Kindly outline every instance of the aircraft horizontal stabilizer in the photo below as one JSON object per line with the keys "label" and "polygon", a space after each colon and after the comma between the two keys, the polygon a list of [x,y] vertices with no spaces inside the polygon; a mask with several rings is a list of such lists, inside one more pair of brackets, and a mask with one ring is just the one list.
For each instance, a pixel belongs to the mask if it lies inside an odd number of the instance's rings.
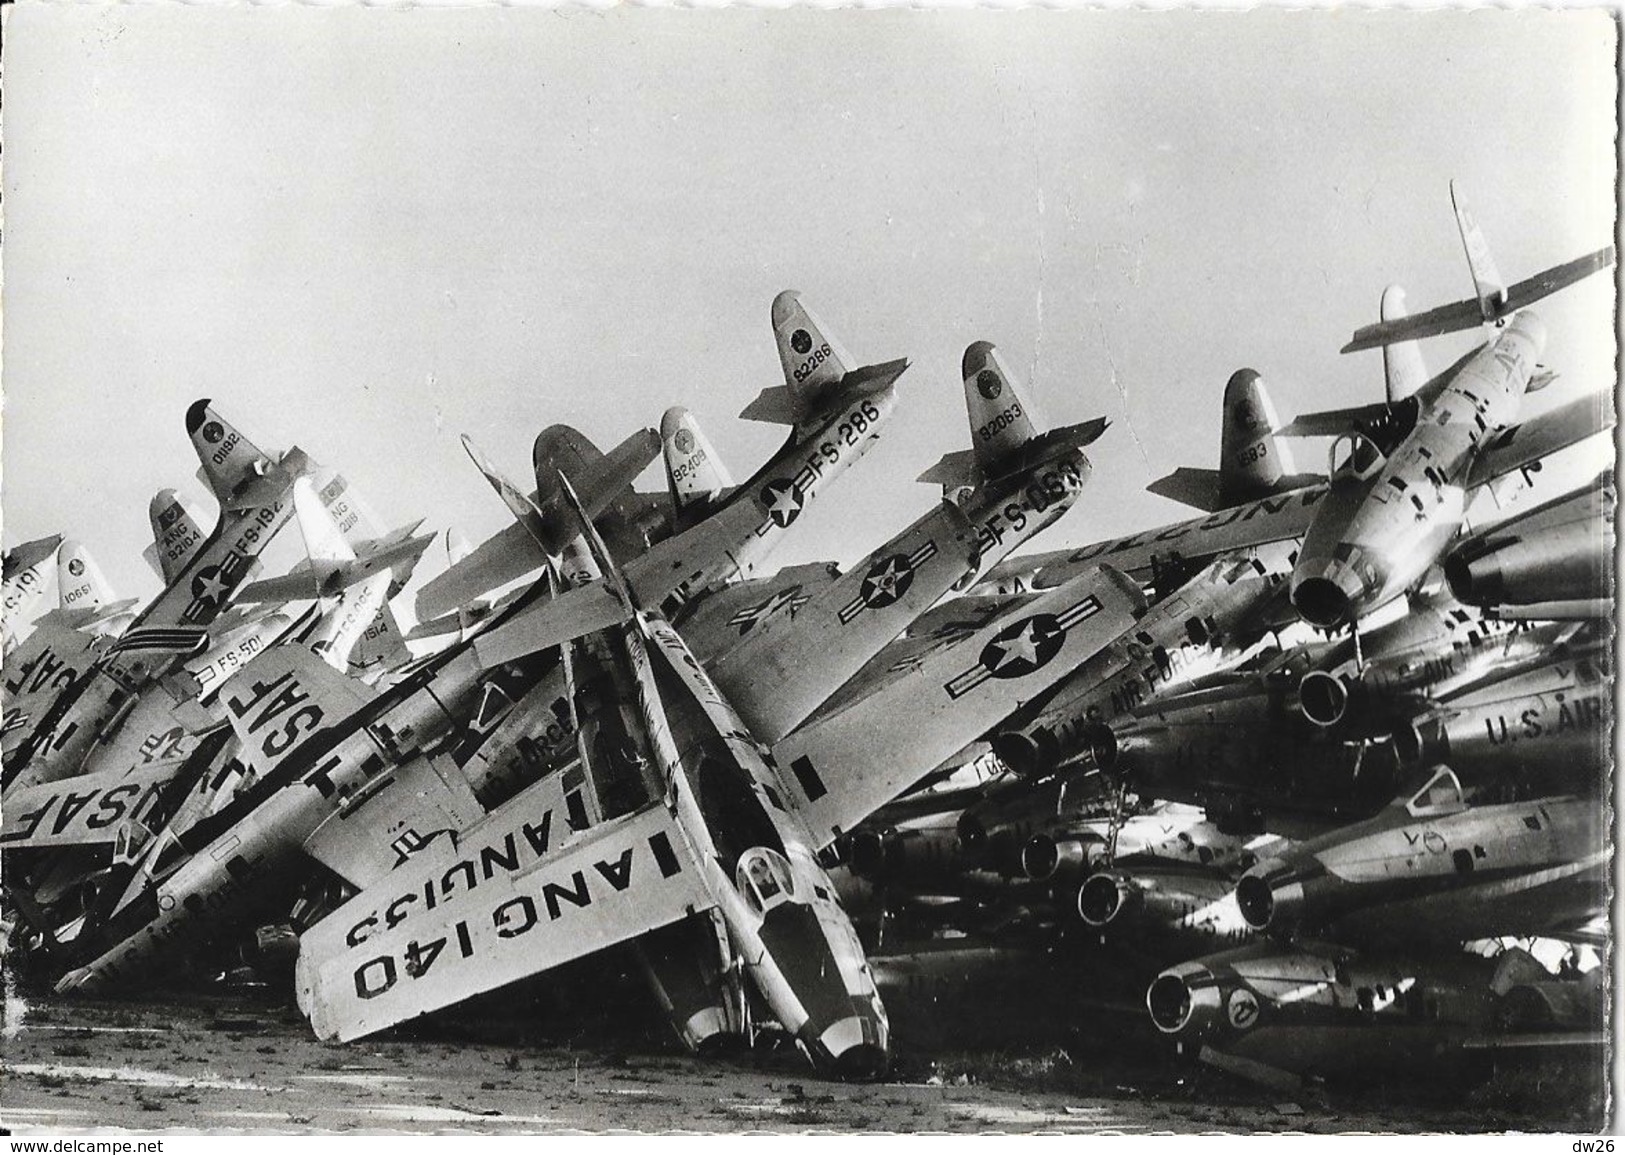
{"label": "aircraft horizontal stabilizer", "polygon": [[322,563],[281,576],[259,580],[244,586],[234,598],[239,603],[276,603],[336,595],[406,560],[415,561],[436,538],[431,534],[389,545],[363,558],[337,563]]}
{"label": "aircraft horizontal stabilizer", "polygon": [[972,486],[977,480],[976,458],[973,450],[960,450],[947,453],[935,464],[918,476],[917,481],[930,484],[936,484],[947,490]]}
{"label": "aircraft horizontal stabilizer", "polygon": [[1156,480],[1145,486],[1149,492],[1207,512],[1214,512],[1224,507],[1220,498],[1221,476],[1219,471],[1192,467],[1179,467],[1172,473]]}
{"label": "aircraft horizontal stabilizer", "polygon": [[768,386],[739,413],[742,419],[774,424],[793,425],[798,421],[793,395],[787,386]]}
{"label": "aircraft horizontal stabilizer", "polygon": [[[458,869],[445,870],[436,856],[429,877],[405,864],[302,935],[294,982],[297,1000],[319,1039],[353,1040],[547,970],[712,907],[713,901],[683,833],[669,812],[658,804],[590,829],[557,853],[519,870],[496,870],[488,857],[478,887],[457,888]],[[399,907],[404,897],[412,915],[389,924],[368,910]],[[425,889],[436,897],[431,910],[423,910]]]}
{"label": "aircraft horizontal stabilizer", "polygon": [[1365,405],[1317,412],[1301,415],[1278,430],[1276,436],[1295,437],[1315,437],[1338,436],[1359,424],[1380,421],[1388,415],[1391,407],[1386,401]]}
{"label": "aircraft horizontal stabilizer", "polygon": [[[880,392],[894,384],[911,363],[905,358],[874,365],[858,367],[845,374],[820,402],[820,408],[831,411],[858,398]],[[758,396],[741,411],[740,417],[746,420],[794,426],[817,418],[816,412],[803,412],[798,395],[789,386],[772,386],[763,389]]]}
{"label": "aircraft horizontal stabilizer", "polygon": [[[1486,323],[1477,298],[1456,302],[1420,313],[1374,324],[1357,330],[1340,352],[1349,353],[1390,344],[1475,328]],[[1614,246],[1607,246],[1590,254],[1547,270],[1510,287],[1505,292],[1494,319],[1498,320],[1592,274],[1612,265],[1615,259]]]}
{"label": "aircraft horizontal stabilizer", "polygon": [[57,550],[63,540],[61,535],[57,534],[23,543],[5,552],[0,568],[4,580],[8,580],[44,560]]}
{"label": "aircraft horizontal stabilizer", "polygon": [[117,601],[105,605],[58,611],[62,623],[70,628],[82,630],[87,630],[116,618],[132,610],[140,599],[131,598]]}

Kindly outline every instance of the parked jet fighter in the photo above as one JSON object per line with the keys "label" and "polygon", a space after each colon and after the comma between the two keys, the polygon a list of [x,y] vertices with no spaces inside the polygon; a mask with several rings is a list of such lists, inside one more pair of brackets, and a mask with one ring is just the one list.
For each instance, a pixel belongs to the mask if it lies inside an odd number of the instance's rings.
{"label": "parked jet fighter", "polygon": [[1260,931],[1321,935],[1347,945],[1382,943],[1410,947],[1422,940],[1453,942],[1513,934],[1553,934],[1586,923],[1601,910],[1606,899],[1608,855],[1601,836],[1601,816],[1597,799],[1553,797],[1500,805],[1467,806],[1461,784],[1449,769],[1438,766],[1415,793],[1399,799],[1376,817],[1290,847],[1250,868],[1236,884],[1235,899],[1248,925]]}
{"label": "parked jet fighter", "polygon": [[[1536,444],[1551,438],[1566,445],[1605,428],[1605,407],[1600,398],[1585,398],[1551,415],[1514,425],[1525,392],[1544,383],[1537,364],[1545,343],[1545,327],[1529,312],[1510,313],[1613,262],[1612,247],[1523,283],[1515,300],[1499,287],[1483,239],[1452,184],[1457,219],[1482,308],[1480,318],[1504,326],[1488,341],[1403,401],[1301,418],[1286,430],[1304,435],[1340,433],[1330,452],[1334,464],[1329,498],[1317,509],[1293,571],[1292,602],[1307,621],[1326,628],[1349,624],[1413,586],[1435,563],[1462,526],[1469,490],[1528,462],[1526,457],[1516,466],[1505,460],[1514,439]],[[1419,330],[1400,323],[1376,331],[1414,337]]]}
{"label": "parked jet fighter", "polygon": [[[743,413],[747,418],[792,425],[788,442],[750,480],[716,504],[692,502],[688,516],[704,518],[625,563],[627,580],[643,604],[654,605],[671,596],[672,609],[713,584],[749,575],[808,503],[874,445],[881,425],[895,407],[895,382],[909,364],[903,360],[859,368],[793,291],[785,291],[773,300],[772,321],[787,385],[766,389]],[[419,591],[418,617],[430,619],[491,588],[491,583],[448,572]],[[670,416],[662,426],[668,461],[693,462],[697,443],[690,423]],[[594,587],[567,592],[560,601],[583,602]],[[608,625],[617,611],[605,604],[600,615]],[[521,617],[509,630],[536,630]],[[546,618],[555,618],[558,610],[537,610]],[[556,636],[530,648],[560,643]],[[492,634],[485,643],[494,646],[498,635]],[[462,564],[467,566],[479,556],[478,551]]]}
{"label": "parked jet fighter", "polygon": [[[445,865],[435,858],[422,905],[436,911],[432,921],[391,916],[383,927],[374,916],[349,926],[352,912],[370,901],[367,891],[313,930],[301,945],[298,994],[319,1036],[351,1038],[712,909],[720,914],[730,948],[774,1014],[820,1068],[851,1077],[870,1077],[885,1068],[889,1047],[887,1020],[858,941],[814,855],[816,843],[785,800],[794,796],[774,763],[753,740],[674,630],[658,616],[637,610],[583,511],[579,515],[594,557],[629,610],[629,627],[611,627],[608,635],[622,671],[633,677],[638,717],[595,710],[580,732],[589,769],[598,757],[653,768],[660,795],[649,803],[590,827],[525,872],[488,875],[480,887],[437,897],[433,878]],[[384,883],[392,891],[406,881],[390,877]]]}
{"label": "parked jet fighter", "polygon": [[[1231,1071],[1279,1086],[1302,1074],[1375,1081],[1399,1072],[1436,1068],[1472,1043],[1494,1040],[1517,1011],[1520,989],[1535,996],[1555,979],[1523,951],[1508,952],[1493,960],[1458,952],[1374,954],[1308,941],[1289,946],[1260,942],[1165,969],[1148,988],[1146,1001],[1153,1024],[1186,1052]],[[1600,1001],[1593,996],[1566,1027],[1600,1033],[1603,1022]],[[1569,980],[1597,992],[1601,988],[1594,971],[1592,980]]]}
{"label": "parked jet fighter", "polygon": [[248,577],[255,558],[293,513],[288,494],[295,479],[312,468],[303,451],[293,448],[274,462],[222,419],[205,398],[190,406],[185,427],[202,462],[202,472],[221,503],[221,517],[212,535],[86,675],[62,693],[32,730],[28,739],[6,764],[3,775],[8,785],[26,771],[29,781],[48,781],[78,773],[95,744],[111,737],[144,689],[182,658],[196,653],[207,644],[206,626],[221,612],[239,585]]}

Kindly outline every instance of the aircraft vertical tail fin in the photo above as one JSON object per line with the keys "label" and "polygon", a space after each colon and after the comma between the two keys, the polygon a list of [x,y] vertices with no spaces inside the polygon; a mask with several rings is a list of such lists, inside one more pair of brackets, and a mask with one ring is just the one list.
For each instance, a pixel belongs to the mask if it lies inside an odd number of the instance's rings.
{"label": "aircraft vertical tail fin", "polygon": [[1270,395],[1260,374],[1251,369],[1240,369],[1227,382],[1223,399],[1223,426],[1221,438],[1221,495],[1267,493],[1277,486],[1283,476],[1295,471],[1289,448],[1274,435],[1280,423]]}
{"label": "aircraft vertical tail fin", "polygon": [[1315,480],[1296,473],[1291,450],[1277,433],[1281,427],[1273,402],[1260,373],[1245,367],[1232,374],[1224,389],[1219,470],[1182,467],[1146,486],[1149,491],[1211,513]]}
{"label": "aircraft vertical tail fin", "polygon": [[142,553],[158,572],[166,584],[171,583],[182,572],[205,543],[206,536],[174,490],[165,489],[158,492],[149,503],[149,518],[155,543]]}
{"label": "aircraft vertical tail fin", "polygon": [[833,388],[856,366],[852,357],[819,317],[803,303],[799,293],[793,290],[785,290],[776,296],[772,304],[771,316],[775,339],[786,383],[794,394],[809,397]]}
{"label": "aircraft vertical tail fin", "polygon": [[668,485],[676,509],[680,514],[694,507],[707,508],[735,485],[734,480],[694,416],[685,407],[675,406],[663,413],[660,434]]}
{"label": "aircraft vertical tail fin", "polygon": [[1038,434],[1041,422],[1035,413],[1024,385],[1009,369],[995,347],[987,341],[977,341],[967,347],[962,359],[962,375],[973,453],[983,477],[999,476],[1008,460],[1020,454]]}
{"label": "aircraft vertical tail fin", "polygon": [[108,605],[114,600],[113,592],[101,570],[82,543],[73,539],[64,539],[58,551],[58,573],[59,605],[62,610],[96,610]]}
{"label": "aircraft vertical tail fin", "polygon": [[786,385],[767,388],[740,413],[746,419],[802,427],[837,406],[864,395],[871,395],[891,386],[908,366],[906,358],[871,366],[855,366],[853,358],[794,290],[786,290],[774,298],[770,315]]}
{"label": "aircraft vertical tail fin", "polygon": [[[350,561],[356,558],[355,550],[341,531],[337,517],[332,507],[325,503],[309,478],[300,478],[294,485],[294,502],[296,516],[308,556],[313,562],[330,561]],[[324,488],[323,493],[330,489],[330,485]]]}
{"label": "aircraft vertical tail fin", "polygon": [[223,506],[227,506],[240,488],[250,480],[263,475],[272,465],[271,459],[214,410],[210,399],[200,399],[190,406],[186,415],[186,429],[201,463],[201,477]]}
{"label": "aircraft vertical tail fin", "polygon": [[[1414,339],[1382,345],[1388,402],[1392,404],[1410,397],[1429,379],[1419,343]],[[1396,321],[1407,316],[1405,291],[1400,285],[1390,285],[1383,291],[1380,307],[1380,319],[1384,322]]]}
{"label": "aircraft vertical tail fin", "polygon": [[545,509],[547,505],[540,496],[549,488],[554,474],[562,473],[571,478],[592,516],[597,516],[616,502],[630,495],[635,480],[660,454],[661,439],[653,429],[638,429],[605,454],[589,438],[568,426],[556,425],[541,431],[533,445],[533,470],[537,483],[538,505]]}
{"label": "aircraft vertical tail fin", "polygon": [[1011,371],[993,344],[979,340],[967,347],[962,359],[962,378],[972,448],[950,452],[917,478],[921,482],[940,484],[946,492],[996,479],[1038,464],[1045,455],[1068,452],[1092,443],[1107,428],[1105,419],[1046,429],[1021,379]]}
{"label": "aircraft vertical tail fin", "polygon": [[1506,284],[1498,271],[1487,243],[1470,210],[1464,191],[1452,180],[1449,185],[1452,203],[1479,305],[1480,315],[1486,323],[1495,321],[1503,314],[1507,296]]}
{"label": "aircraft vertical tail fin", "polygon": [[352,550],[381,534],[381,524],[373,511],[342,473],[335,471],[319,471],[312,491]]}
{"label": "aircraft vertical tail fin", "polygon": [[350,672],[369,681],[375,676],[399,665],[410,659],[412,655],[404,640],[404,633],[387,601],[378,610],[372,622],[352,648],[348,656]]}

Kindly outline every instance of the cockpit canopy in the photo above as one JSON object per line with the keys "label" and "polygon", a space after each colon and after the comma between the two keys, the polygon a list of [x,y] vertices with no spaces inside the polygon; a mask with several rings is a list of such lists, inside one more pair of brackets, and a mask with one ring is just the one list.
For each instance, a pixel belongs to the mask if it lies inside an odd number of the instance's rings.
{"label": "cockpit canopy", "polygon": [[795,897],[795,886],[790,865],[783,855],[767,847],[754,847],[742,853],[736,868],[736,881],[738,889],[752,908],[760,915]]}
{"label": "cockpit canopy", "polygon": [[1365,480],[1381,469],[1387,460],[1371,437],[1359,431],[1350,431],[1340,435],[1333,441],[1329,453],[1329,474],[1333,480]]}
{"label": "cockpit canopy", "polygon": [[1466,808],[1462,787],[1455,773],[1446,766],[1441,765],[1436,767],[1421,789],[1416,792],[1405,805],[1408,812],[1415,817],[1441,816],[1456,813]]}

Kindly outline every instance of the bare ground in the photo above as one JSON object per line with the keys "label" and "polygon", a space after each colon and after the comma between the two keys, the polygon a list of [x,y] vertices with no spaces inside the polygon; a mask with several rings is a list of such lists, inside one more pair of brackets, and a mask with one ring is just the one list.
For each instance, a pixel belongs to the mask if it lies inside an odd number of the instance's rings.
{"label": "bare ground", "polygon": [[1555,1108],[1543,1083],[1480,1087],[1442,1106],[1312,1091],[1292,1102],[1200,1070],[1121,1061],[1107,1048],[1092,1056],[1050,1048],[902,1055],[896,1081],[859,1085],[823,1082],[789,1053],[697,1060],[646,1035],[617,1041],[591,1027],[590,1040],[524,1046],[428,1032],[350,1044],[319,1043],[293,1008],[259,996],[182,995],[160,1001],[7,1001],[0,1120],[13,1134],[95,1130],[232,1133],[343,1132],[479,1133],[598,1132],[961,1132],[1172,1133],[1287,1131],[1321,1133],[1578,1129],[1586,1112]]}

